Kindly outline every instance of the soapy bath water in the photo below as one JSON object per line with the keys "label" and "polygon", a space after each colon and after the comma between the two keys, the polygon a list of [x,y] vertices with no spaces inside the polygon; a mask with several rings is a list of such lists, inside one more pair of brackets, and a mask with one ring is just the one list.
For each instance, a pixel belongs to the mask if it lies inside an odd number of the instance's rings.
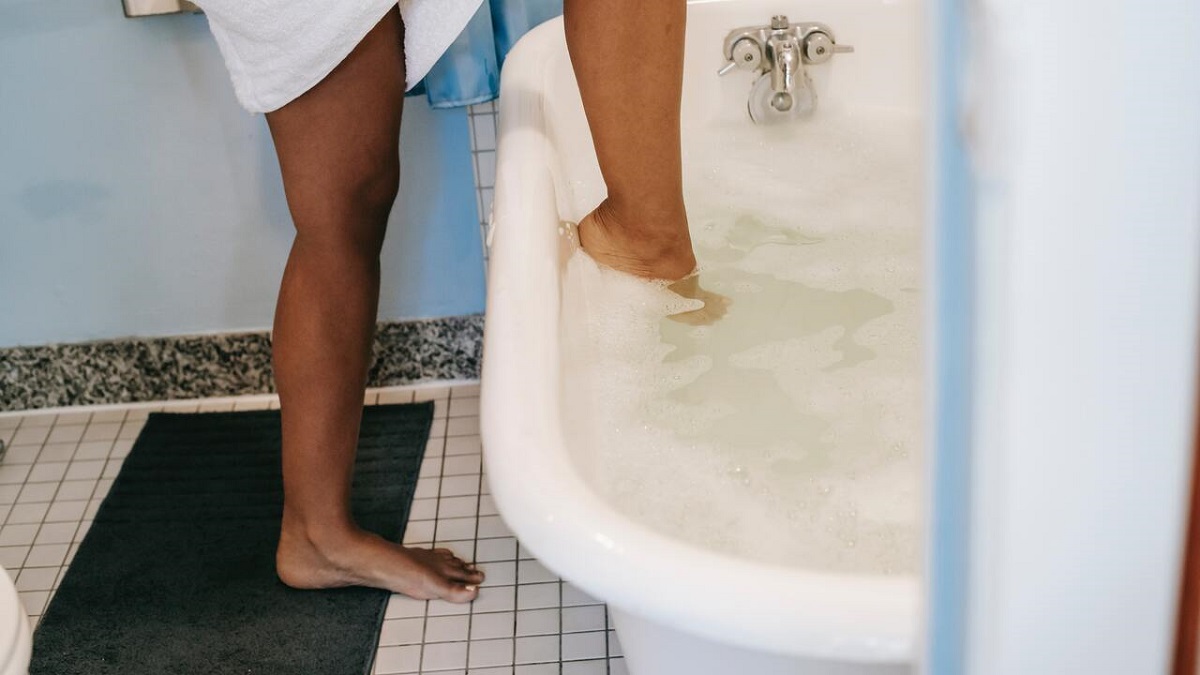
{"label": "soapy bath water", "polygon": [[570,406],[586,414],[568,414],[568,428],[593,487],[619,510],[655,529],[705,547],[763,561],[827,571],[889,574],[912,573],[917,565],[922,398],[920,382],[921,266],[919,129],[915,122],[888,118],[813,119],[800,129],[729,128],[691,145],[685,157],[689,216],[700,263],[702,287],[731,299],[727,316],[710,325],[694,326],[670,317],[698,306],[663,287],[602,268],[578,250],[570,257],[564,289],[564,325]]}

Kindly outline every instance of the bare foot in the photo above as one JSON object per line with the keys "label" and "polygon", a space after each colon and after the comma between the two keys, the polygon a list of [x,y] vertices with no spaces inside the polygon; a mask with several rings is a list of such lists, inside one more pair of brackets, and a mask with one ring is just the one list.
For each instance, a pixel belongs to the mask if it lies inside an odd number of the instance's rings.
{"label": "bare foot", "polygon": [[710,325],[722,318],[727,312],[731,302],[729,298],[702,288],[700,284],[700,278],[698,274],[694,274],[671,284],[668,288],[679,295],[686,298],[700,300],[704,303],[703,307],[692,311],[671,315],[670,319],[677,322],[695,326]]}
{"label": "bare foot", "polygon": [[700,309],[670,316],[672,320],[691,325],[707,325],[715,322],[727,313],[730,302],[728,298],[702,288],[696,271],[696,261],[685,219],[678,224],[678,235],[659,241],[635,233],[635,229],[619,222],[604,202],[579,222],[578,229],[581,247],[598,263],[642,278],[673,281],[668,288],[686,298],[701,300],[705,305]]}
{"label": "bare foot", "polygon": [[419,599],[441,598],[454,603],[466,603],[475,599],[485,575],[446,549],[425,549],[407,548],[361,530],[352,530],[324,538],[319,542],[285,528],[282,532],[276,559],[278,577],[287,585],[299,589],[310,589],[364,586],[384,589]]}
{"label": "bare foot", "polygon": [[579,222],[578,229],[581,247],[598,263],[629,274],[648,279],[676,281],[692,273],[696,267],[696,261],[685,219],[681,221],[671,234],[660,238],[649,236],[622,222],[608,207],[605,201]]}

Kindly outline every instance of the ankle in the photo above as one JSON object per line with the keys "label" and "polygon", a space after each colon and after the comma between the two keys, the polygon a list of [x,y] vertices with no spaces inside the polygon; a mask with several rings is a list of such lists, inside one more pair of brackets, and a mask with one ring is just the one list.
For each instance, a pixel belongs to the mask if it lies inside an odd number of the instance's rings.
{"label": "ankle", "polygon": [[682,208],[640,209],[623,208],[605,201],[596,208],[592,215],[593,223],[603,240],[649,261],[688,259],[695,263],[686,213]]}
{"label": "ankle", "polygon": [[647,247],[648,252],[668,253],[684,247],[690,248],[690,236],[686,211],[681,201],[658,205],[643,204],[631,205],[607,199],[599,204],[593,213],[596,223],[610,239],[630,242]]}
{"label": "ankle", "polygon": [[319,549],[331,548],[338,549],[354,538],[360,531],[350,518],[306,518],[299,514],[291,513],[285,508],[281,529],[281,539],[290,540],[312,546]]}
{"label": "ankle", "polygon": [[[662,220],[652,221],[635,220],[623,214],[617,215],[607,202],[602,204],[580,223],[579,233],[581,245],[600,264],[647,279],[677,280],[689,274],[695,269],[696,263],[685,218],[666,225]],[[650,227],[644,223],[654,223]]]}

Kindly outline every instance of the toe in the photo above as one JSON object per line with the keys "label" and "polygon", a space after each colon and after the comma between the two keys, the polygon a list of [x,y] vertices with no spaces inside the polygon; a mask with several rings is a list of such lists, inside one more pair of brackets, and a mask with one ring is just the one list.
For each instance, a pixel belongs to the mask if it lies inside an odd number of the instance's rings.
{"label": "toe", "polygon": [[462,604],[472,602],[478,595],[478,588],[477,584],[459,582],[448,579],[442,579],[437,595],[441,598],[449,602]]}
{"label": "toe", "polygon": [[478,596],[478,587],[475,585],[458,585],[456,584],[445,598],[447,601],[457,603],[468,603],[474,601]]}
{"label": "toe", "polygon": [[480,584],[484,579],[483,573],[467,565],[460,560],[455,559],[454,561],[448,561],[442,566],[441,571],[443,575],[450,579],[461,581],[471,584]]}
{"label": "toe", "polygon": [[[447,551],[447,553],[442,555],[442,563],[448,565],[462,569],[474,569],[474,565],[467,562],[452,552]],[[437,549],[438,553],[446,549]]]}
{"label": "toe", "polygon": [[453,579],[459,580],[472,585],[477,585],[485,582],[485,576],[482,572],[471,570],[462,570],[450,573],[447,576]]}

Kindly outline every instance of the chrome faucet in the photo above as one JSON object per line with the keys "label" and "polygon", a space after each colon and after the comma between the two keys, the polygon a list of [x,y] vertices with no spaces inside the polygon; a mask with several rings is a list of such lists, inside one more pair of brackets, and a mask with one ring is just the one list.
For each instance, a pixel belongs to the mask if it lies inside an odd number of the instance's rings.
{"label": "chrome faucet", "polygon": [[811,98],[810,109],[815,105],[815,97],[805,66],[828,62],[836,53],[854,52],[851,45],[838,45],[829,26],[813,22],[791,23],[786,16],[778,15],[773,17],[769,25],[740,28],[732,31],[725,37],[723,49],[727,64],[717,72],[722,76],[737,68],[754,72],[761,77],[770,75],[769,105],[776,111],[787,112],[795,108],[797,95],[802,92]]}
{"label": "chrome faucet", "polygon": [[771,71],[771,86],[773,94],[770,102],[772,107],[782,112],[790,110],[794,101],[793,96],[796,86],[796,72],[803,69],[798,44],[789,33],[778,33],[770,36],[767,41],[767,50],[770,60],[774,65]]}

